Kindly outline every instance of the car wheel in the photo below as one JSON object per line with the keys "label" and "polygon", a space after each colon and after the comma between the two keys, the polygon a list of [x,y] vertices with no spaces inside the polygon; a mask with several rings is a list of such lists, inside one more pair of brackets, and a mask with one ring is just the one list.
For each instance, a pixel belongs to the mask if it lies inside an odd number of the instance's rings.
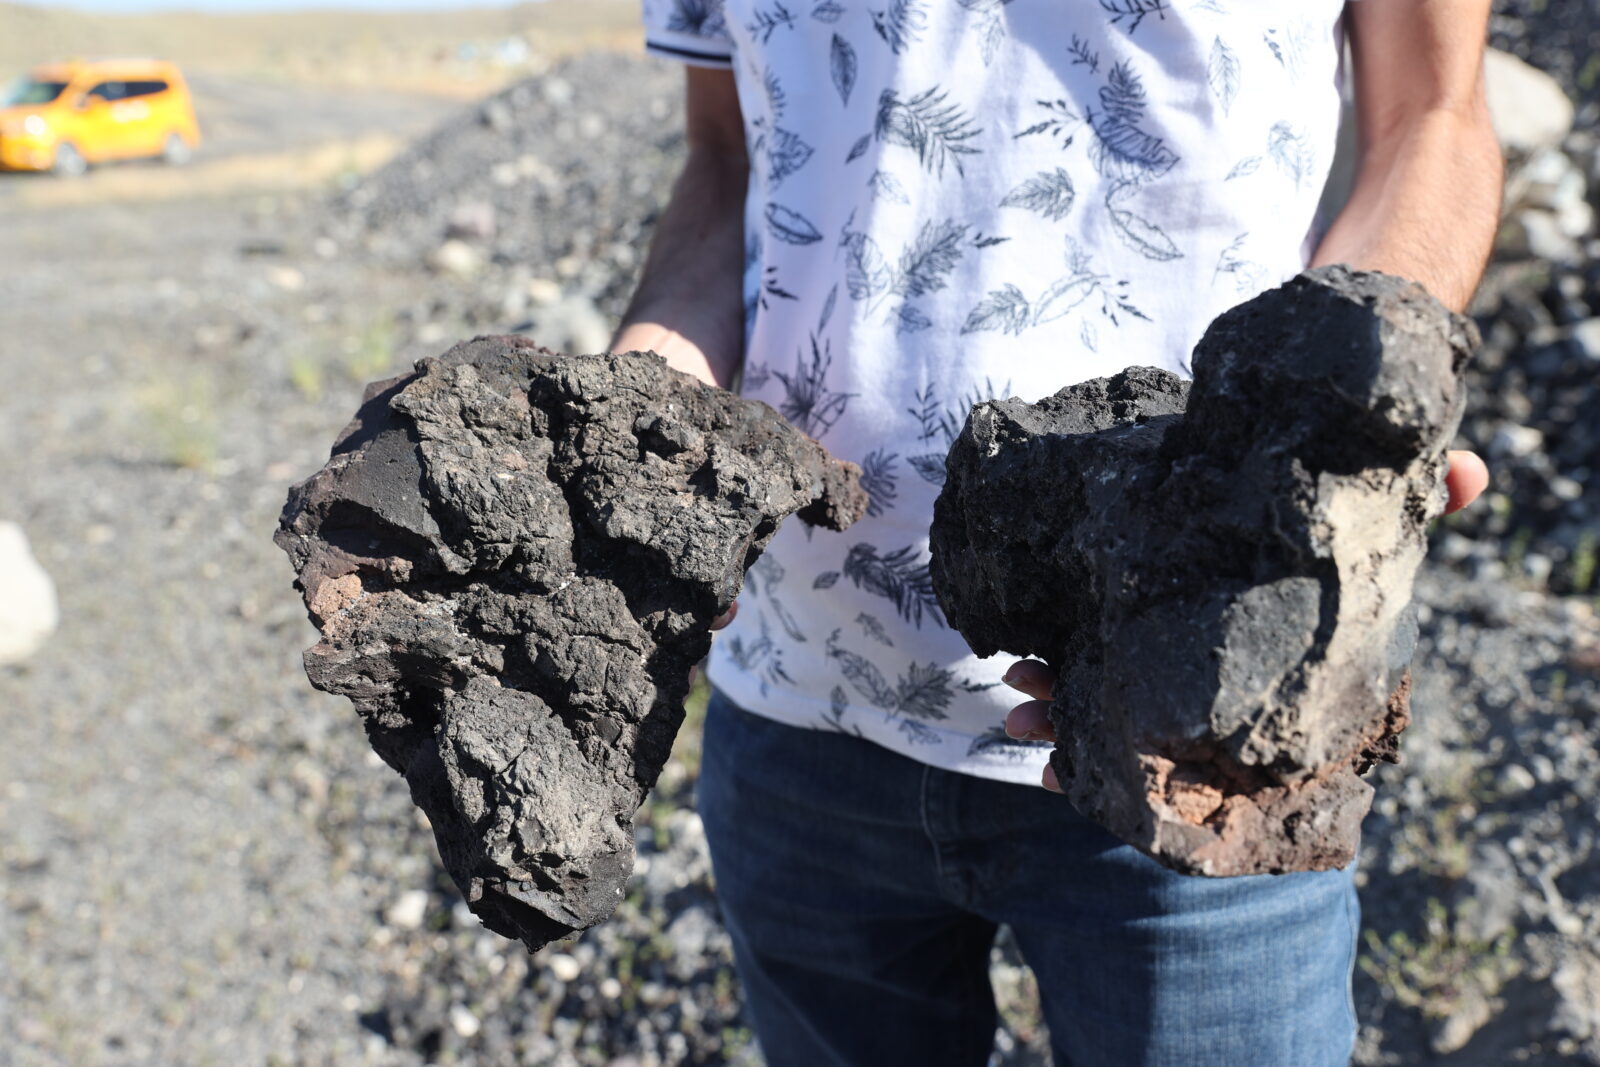
{"label": "car wheel", "polygon": [[162,160],[170,166],[182,166],[188,163],[192,158],[192,148],[177,132],[169,135],[165,142],[161,156]]}
{"label": "car wheel", "polygon": [[86,173],[89,165],[79,150],[69,142],[61,142],[56,148],[52,171],[56,176],[71,178],[79,177]]}

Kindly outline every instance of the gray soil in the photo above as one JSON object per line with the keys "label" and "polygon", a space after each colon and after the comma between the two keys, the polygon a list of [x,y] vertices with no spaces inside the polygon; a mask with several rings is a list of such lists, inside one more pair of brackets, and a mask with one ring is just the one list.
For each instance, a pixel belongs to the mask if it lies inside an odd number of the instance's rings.
{"label": "gray soil", "polygon": [[[0,194],[0,367],[0,518],[21,522],[60,588],[64,625],[40,654],[0,676],[0,1064],[599,1064],[758,1063],[731,972],[693,802],[692,730],[638,821],[639,863],[615,918],[536,955],[481,928],[459,898],[399,777],[373,757],[349,706],[306,685],[299,653],[316,640],[271,537],[288,484],[318,469],[365,382],[470,335],[547,315],[535,337],[560,347],[576,321],[613,314],[676,157],[673,130],[676,69],[595,58],[504,101],[516,133],[496,139],[500,118],[471,108],[409,158],[332,205],[315,196],[86,207],[24,214]],[[1381,770],[1361,858],[1367,936],[1357,980],[1362,1064],[1600,1064],[1600,859],[1594,815],[1600,789],[1600,685],[1592,559],[1562,502],[1526,487],[1586,477],[1598,461],[1593,428],[1514,402],[1592,358],[1559,331],[1600,311],[1548,272],[1524,271],[1483,312],[1502,322],[1492,377],[1475,376],[1465,442],[1485,450],[1507,425],[1539,425],[1549,450],[1503,458],[1484,515],[1523,506],[1550,518],[1528,536],[1557,562],[1558,591],[1515,555],[1515,527],[1471,519],[1441,523],[1420,586],[1423,634],[1404,764]],[[1044,1061],[1030,978],[1004,946],[994,956],[1007,1024],[997,1036],[996,1063]],[[490,202],[500,223],[467,273],[428,269],[456,199]],[[574,206],[570,214],[533,211],[552,174]]]}

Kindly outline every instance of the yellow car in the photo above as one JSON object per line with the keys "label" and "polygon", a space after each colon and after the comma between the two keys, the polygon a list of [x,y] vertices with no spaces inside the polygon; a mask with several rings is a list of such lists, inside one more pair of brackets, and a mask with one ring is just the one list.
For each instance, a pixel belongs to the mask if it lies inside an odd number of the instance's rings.
{"label": "yellow car", "polygon": [[39,67],[18,79],[0,97],[0,169],[49,171],[68,176],[81,175],[90,164],[136,158],[160,158],[172,164],[186,163],[201,140],[189,90],[179,70],[170,63],[146,60],[69,63]]}

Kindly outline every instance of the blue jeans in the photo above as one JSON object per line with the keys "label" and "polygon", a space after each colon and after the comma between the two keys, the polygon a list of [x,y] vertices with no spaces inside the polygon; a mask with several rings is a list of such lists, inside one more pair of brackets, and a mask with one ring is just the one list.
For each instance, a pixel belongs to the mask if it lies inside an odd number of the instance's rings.
{"label": "blue jeans", "polygon": [[988,975],[991,942],[1006,923],[1038,982],[1057,1067],[1341,1067],[1352,1055],[1356,1024],[1350,987],[1359,919],[1351,870],[1227,879],[1193,878],[1168,871],[1082,817],[1059,794],[932,768],[855,737],[790,727],[744,711],[715,691],[707,712],[698,803],[710,846],[717,891],[754,1027],[771,1067],[893,1067],[900,1064],[976,1067],[989,1059],[997,1021]]}

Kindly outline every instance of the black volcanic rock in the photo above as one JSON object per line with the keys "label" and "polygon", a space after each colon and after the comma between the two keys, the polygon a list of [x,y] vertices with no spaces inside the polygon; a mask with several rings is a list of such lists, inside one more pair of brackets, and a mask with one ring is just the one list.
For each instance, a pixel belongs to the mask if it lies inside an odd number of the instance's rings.
{"label": "black volcanic rock", "polygon": [[1059,673],[1050,715],[1059,739],[1051,763],[1064,790],[1080,810],[1169,867],[1196,874],[1230,875],[1339,867],[1351,860],[1372,789],[1357,776],[1395,751],[1395,737],[1407,722],[1408,665],[1415,629],[1408,605],[1428,525],[1443,509],[1445,456],[1465,403],[1460,378],[1477,333],[1412,282],[1335,267],[1310,272],[1219,317],[1195,350],[1193,385],[1145,367],[1070,387],[1034,405],[1011,399],[976,406],[952,450],[932,529],[932,578],[948,619],[982,656],[1003,651],[1042,658]]}
{"label": "black volcanic rock", "polygon": [[659,775],[681,721],[691,668],[709,649],[709,624],[736,598],[745,572],[789,513],[840,530],[866,509],[856,467],[835,460],[770,409],[671,370],[653,353],[559,357],[518,337],[481,338],[419,363],[414,374],[374,385],[324,468],[292,491],[275,539],[291,556],[308,609],[323,637],[304,657],[313,685],[353,700],[375,750],[406,778],[415,801],[430,818],[443,861],[473,910],[489,928],[535,947],[609,917],[633,868],[632,816]]}

